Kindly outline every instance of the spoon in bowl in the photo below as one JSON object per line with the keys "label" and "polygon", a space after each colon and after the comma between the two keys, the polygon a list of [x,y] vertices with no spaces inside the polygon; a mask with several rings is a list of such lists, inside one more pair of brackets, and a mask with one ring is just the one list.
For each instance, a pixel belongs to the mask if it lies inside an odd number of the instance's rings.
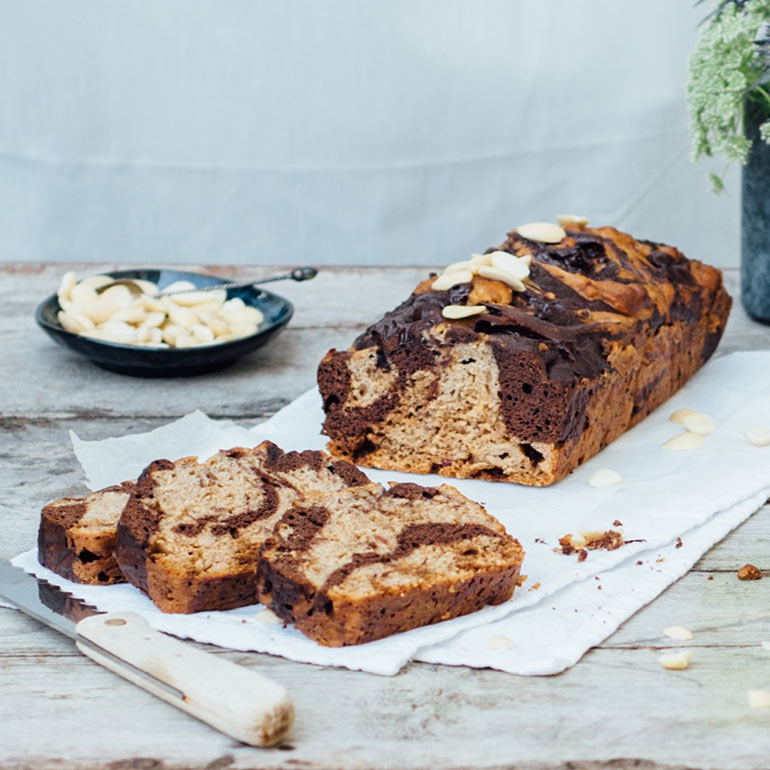
{"label": "spoon in bowl", "polygon": [[[315,277],[318,271],[313,267],[307,266],[293,269],[289,272],[272,276],[250,280],[221,283],[187,289],[180,289],[168,292],[160,291],[149,296],[159,297],[194,292],[220,291],[229,289],[246,288],[255,285],[290,279],[299,282],[309,280]],[[126,286],[132,295],[137,296],[148,295],[140,282],[130,279],[116,279],[94,290],[99,294],[114,286]]]}

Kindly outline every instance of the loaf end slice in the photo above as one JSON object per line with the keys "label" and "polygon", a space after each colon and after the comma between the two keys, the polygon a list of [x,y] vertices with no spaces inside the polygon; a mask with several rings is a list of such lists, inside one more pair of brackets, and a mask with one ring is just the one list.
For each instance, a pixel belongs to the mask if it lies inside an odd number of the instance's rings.
{"label": "loaf end slice", "polygon": [[294,623],[303,634],[328,647],[366,643],[399,632],[474,612],[489,604],[499,604],[511,598],[517,582],[524,554],[518,542],[507,534],[503,526],[482,508],[446,484],[434,489],[413,484],[395,484],[387,491],[376,483],[301,502],[286,512],[261,550],[259,566],[259,598],[281,618]]}
{"label": "loaf end slice", "polygon": [[42,565],[65,578],[78,583],[105,585],[125,582],[114,557],[116,526],[124,507],[134,486],[134,482],[124,482],[119,485],[111,486],[82,497],[63,498],[48,504],[42,509],[38,535],[38,559]]}

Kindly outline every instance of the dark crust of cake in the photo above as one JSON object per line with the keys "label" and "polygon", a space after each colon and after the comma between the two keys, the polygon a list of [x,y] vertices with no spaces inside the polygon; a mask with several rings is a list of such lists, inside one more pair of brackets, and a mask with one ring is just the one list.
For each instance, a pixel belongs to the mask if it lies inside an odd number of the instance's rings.
{"label": "dark crust of cake", "polygon": [[[113,558],[114,541],[110,538],[103,538],[106,542],[106,547],[98,550],[94,545],[92,550],[82,548],[78,550],[72,536],[71,529],[77,525],[85,514],[87,509],[85,498],[68,498],[43,506],[38,532],[38,560],[42,566],[73,582],[83,582],[76,569],[79,564],[89,564],[98,577],[97,583],[106,584],[122,582],[123,578]],[[124,482],[98,491],[100,492],[123,492],[130,493],[134,486],[133,482]]]}
{"label": "dark crust of cake", "polygon": [[[499,250],[533,256],[527,292],[514,293],[510,305],[486,303],[487,312],[450,324],[440,314],[447,304],[465,304],[473,285],[465,283],[444,291],[430,291],[423,283],[407,300],[359,335],[349,351],[329,351],[318,368],[318,381],[326,414],[323,432],[331,438],[328,449],[336,455],[379,467],[408,469],[366,460],[378,451],[376,428],[400,403],[402,393],[411,388],[414,371],[434,372],[443,364],[442,352],[457,342],[477,341],[489,345],[497,365],[500,385],[500,412],[508,431],[520,441],[555,445],[576,444],[588,427],[590,403],[597,389],[614,371],[611,355],[620,347],[645,344],[659,335],[663,343],[689,359],[652,381],[643,383],[634,396],[633,425],[685,382],[713,353],[723,332],[731,301],[724,289],[719,271],[687,258],[671,246],[636,240],[612,228],[570,229],[563,244],[546,244],[524,239],[513,230]],[[375,350],[378,370],[398,373],[391,387],[368,406],[344,405],[352,388],[349,360],[357,351]],[[676,345],[693,328],[693,343],[700,346],[692,358]],[[448,327],[443,344],[427,336],[435,327]]]}
{"label": "dark crust of cake", "polygon": [[[358,568],[375,563],[391,564],[423,545],[449,545],[480,536],[495,537],[513,544],[512,538],[479,523],[429,522],[408,524],[398,535],[396,547],[389,553],[366,552],[353,554],[349,561],[334,570],[321,587],[314,587],[303,577],[296,556],[307,550],[330,516],[330,511],[321,505],[294,507],[283,516],[275,531],[279,531],[281,524],[291,525],[290,535],[282,538],[275,534],[263,545],[258,568],[259,599],[285,621],[292,622],[307,636],[326,646],[339,646],[365,643],[402,631],[476,611],[488,604],[499,604],[511,598],[519,575],[521,558],[515,563],[481,571],[472,577],[458,582],[447,580],[397,593],[389,592],[365,601],[330,599],[329,591],[341,583]],[[393,484],[382,496],[409,500],[432,499],[440,490],[411,483]]]}

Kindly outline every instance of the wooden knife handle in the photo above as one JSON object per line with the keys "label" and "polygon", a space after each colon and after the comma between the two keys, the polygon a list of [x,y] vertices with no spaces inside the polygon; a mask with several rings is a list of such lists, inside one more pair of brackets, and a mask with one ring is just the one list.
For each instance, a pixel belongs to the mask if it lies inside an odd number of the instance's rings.
{"label": "wooden knife handle", "polygon": [[80,621],[75,628],[80,639],[75,642],[79,650],[94,661],[180,709],[244,743],[255,746],[273,745],[286,734],[294,719],[294,706],[288,690],[258,673],[153,630],[142,617],[134,613],[122,612],[95,615]]}

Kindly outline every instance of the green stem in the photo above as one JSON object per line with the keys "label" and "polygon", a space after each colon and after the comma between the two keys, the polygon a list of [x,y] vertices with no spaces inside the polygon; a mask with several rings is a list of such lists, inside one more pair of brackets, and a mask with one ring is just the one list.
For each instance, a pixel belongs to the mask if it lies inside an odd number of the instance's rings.
{"label": "green stem", "polygon": [[770,95],[766,89],[759,85],[755,85],[753,90],[757,93],[761,95],[769,108],[770,108]]}

